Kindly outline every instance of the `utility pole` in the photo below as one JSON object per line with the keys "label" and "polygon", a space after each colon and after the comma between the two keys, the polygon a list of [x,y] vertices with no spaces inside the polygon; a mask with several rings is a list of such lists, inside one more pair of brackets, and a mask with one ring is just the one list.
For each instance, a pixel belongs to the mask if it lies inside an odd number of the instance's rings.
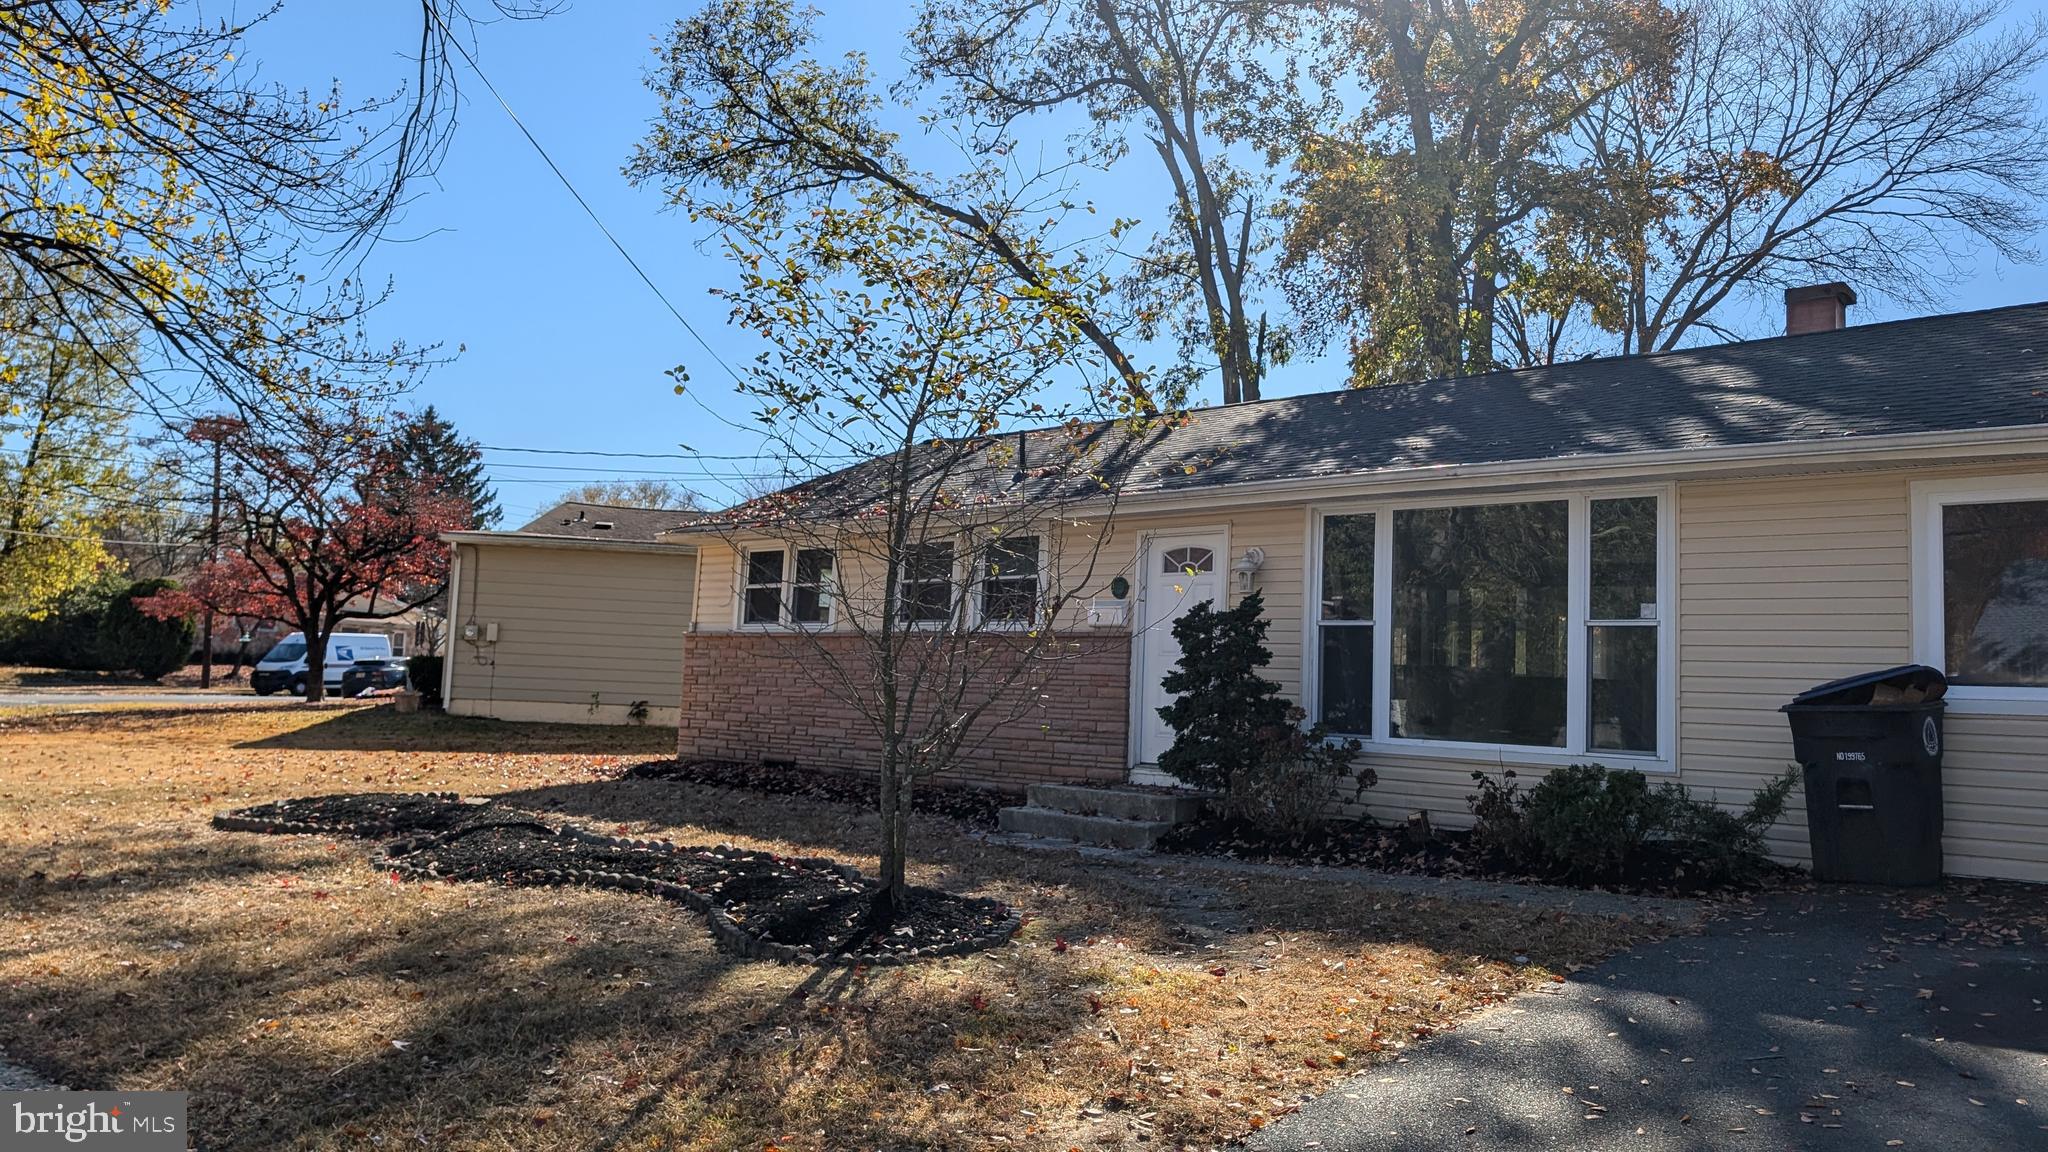
{"label": "utility pole", "polygon": [[[221,504],[222,441],[232,426],[227,418],[213,417],[195,423],[194,433],[210,440],[212,452],[210,495],[211,508],[209,524],[207,562],[213,563],[219,560]],[[207,606],[202,613],[202,670],[200,688],[211,689],[213,678],[214,646],[213,641],[215,616],[212,606]]]}
{"label": "utility pole", "polygon": [[[213,517],[207,521],[207,565],[221,561],[221,439],[213,436]],[[206,689],[213,687],[213,605],[207,605],[207,612],[199,630],[201,648],[205,651],[205,664],[199,665],[199,688]]]}

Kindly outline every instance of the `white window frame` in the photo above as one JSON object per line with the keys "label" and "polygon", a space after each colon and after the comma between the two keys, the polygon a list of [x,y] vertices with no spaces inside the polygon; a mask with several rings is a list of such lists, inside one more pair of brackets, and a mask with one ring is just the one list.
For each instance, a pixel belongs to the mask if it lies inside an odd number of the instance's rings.
{"label": "white window frame", "polygon": [[[1914,662],[1946,670],[1945,631],[1945,567],[1943,551],[1943,511],[1948,505],[2048,501],[2048,472],[2016,475],[1917,481],[1910,484],[1911,520],[1911,602]],[[2048,687],[1955,685],[1949,688],[1945,697],[1948,712],[1966,714],[2048,716]]]}
{"label": "white window frame", "polygon": [[[973,555],[967,560],[966,578],[972,583],[968,593],[973,613],[971,626],[986,631],[1030,632],[1043,626],[1046,622],[1043,618],[1046,607],[1051,601],[1048,596],[1049,554],[1048,536],[1044,532],[1034,529],[1007,533],[1002,537],[992,537],[982,545],[971,550]],[[1002,620],[989,618],[986,613],[985,588],[987,578],[983,561],[987,548],[1001,542],[1006,537],[1011,538],[1031,536],[1037,541],[1037,569],[1034,577],[1035,587],[1032,616],[1026,620]],[[959,550],[956,542],[956,558]]]}
{"label": "white window frame", "polygon": [[[1373,514],[1374,526],[1372,733],[1332,733],[1361,740],[1367,753],[1411,758],[1451,760],[1508,767],[1551,767],[1590,762],[1654,774],[1677,773],[1676,485],[1659,484],[1546,491],[1327,502],[1312,506],[1307,514],[1302,699],[1312,719],[1321,718],[1320,639],[1323,518],[1330,515]],[[1394,627],[1392,574],[1394,513],[1405,510],[1543,502],[1567,504],[1569,549],[1568,570],[1566,737],[1564,748],[1391,736],[1391,663]],[[1657,581],[1658,681],[1655,755],[1590,749],[1589,624],[1590,588],[1590,511],[1591,501],[1651,495],[1658,499]]]}
{"label": "white window frame", "polygon": [[[735,628],[746,631],[829,630],[836,626],[839,588],[839,552],[832,548],[771,541],[744,543],[737,547],[736,593],[733,614]],[[830,578],[826,618],[823,622],[796,622],[794,616],[797,554],[801,551],[824,551],[833,554],[833,570]],[[780,553],[782,557],[778,619],[772,622],[746,620],[747,594],[751,588],[768,586],[749,583],[751,556],[771,552]]]}

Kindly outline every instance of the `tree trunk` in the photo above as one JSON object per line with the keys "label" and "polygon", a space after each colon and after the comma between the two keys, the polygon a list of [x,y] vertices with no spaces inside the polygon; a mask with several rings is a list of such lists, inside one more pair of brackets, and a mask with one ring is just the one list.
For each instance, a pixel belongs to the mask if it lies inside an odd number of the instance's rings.
{"label": "tree trunk", "polygon": [[907,816],[910,791],[903,772],[899,745],[892,734],[889,746],[885,747],[880,773],[878,806],[883,832],[879,866],[880,889],[877,902],[885,901],[892,906],[903,903],[905,859],[907,854]]}
{"label": "tree trunk", "polygon": [[305,633],[308,637],[306,659],[307,666],[305,702],[311,704],[321,703],[325,698],[324,675],[325,653],[329,637],[325,636],[314,637],[312,633]]}

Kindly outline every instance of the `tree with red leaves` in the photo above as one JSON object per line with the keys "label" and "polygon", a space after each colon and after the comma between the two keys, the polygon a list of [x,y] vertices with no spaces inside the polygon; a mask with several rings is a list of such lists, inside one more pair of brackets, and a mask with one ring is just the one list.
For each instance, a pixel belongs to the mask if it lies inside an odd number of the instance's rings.
{"label": "tree with red leaves", "polygon": [[249,421],[204,421],[190,435],[210,452],[218,439],[222,467],[221,550],[180,587],[141,602],[146,612],[163,619],[209,609],[218,614],[280,621],[295,625],[307,640],[306,700],[317,703],[324,697],[324,660],[328,640],[344,621],[394,617],[432,599],[445,583],[447,554],[436,537],[466,525],[466,502],[443,491],[439,479],[408,468],[393,416],[352,403],[320,405],[288,404]]}

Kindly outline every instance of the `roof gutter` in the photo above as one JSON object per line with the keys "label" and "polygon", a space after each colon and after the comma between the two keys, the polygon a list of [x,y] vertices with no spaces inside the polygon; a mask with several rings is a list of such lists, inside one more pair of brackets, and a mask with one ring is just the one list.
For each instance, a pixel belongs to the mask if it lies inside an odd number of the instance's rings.
{"label": "roof gutter", "polygon": [[634,552],[673,555],[694,555],[697,549],[695,544],[648,541],[606,540],[510,532],[454,531],[441,533],[438,539],[454,544],[489,545],[618,552]]}

